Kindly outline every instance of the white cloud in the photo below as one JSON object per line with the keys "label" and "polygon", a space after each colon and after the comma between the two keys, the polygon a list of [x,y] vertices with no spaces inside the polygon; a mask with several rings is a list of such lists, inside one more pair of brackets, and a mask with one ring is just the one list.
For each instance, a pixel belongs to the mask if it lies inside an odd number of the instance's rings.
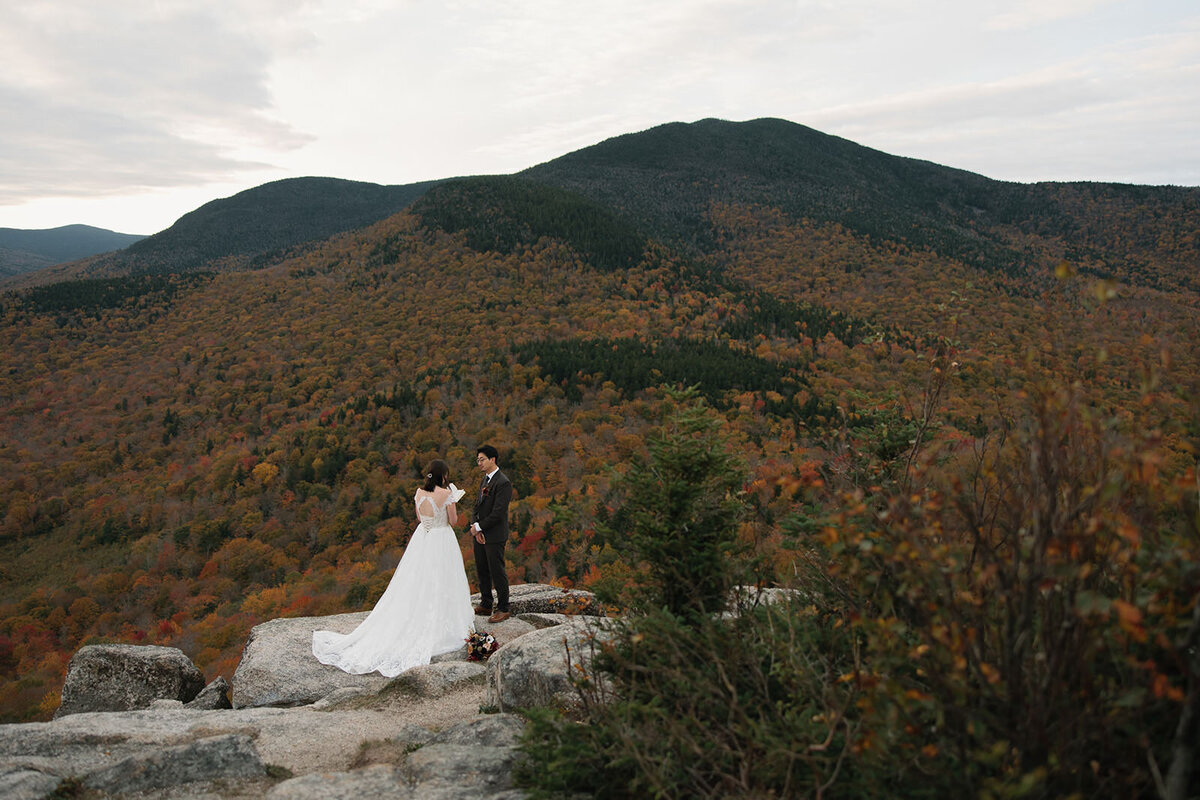
{"label": "white cloud", "polygon": [[949,83],[851,104],[823,108],[811,115],[814,126],[889,152],[914,156],[1008,180],[1106,180],[1141,183],[1200,184],[1200,156],[1194,131],[1200,130],[1200,27],[1186,26],[1175,32],[1122,40],[1063,58],[1044,67],[993,81]]}
{"label": "white cloud", "polygon": [[1004,10],[987,19],[987,27],[997,30],[1018,30],[1030,28],[1052,22],[1080,17],[1102,7],[1123,0],[1020,0],[1006,3]]}
{"label": "white cloud", "polygon": [[5,24],[0,31],[0,51],[5,54],[5,69],[0,72],[0,103],[6,123],[0,127],[0,203],[15,203],[37,195],[110,195],[146,187],[176,186],[220,180],[263,166],[255,160],[237,156],[235,150],[249,146],[279,152],[302,145],[309,138],[273,115],[267,81],[271,53],[264,43],[194,3],[172,2],[145,4],[94,2],[64,7],[44,2],[5,7]]}

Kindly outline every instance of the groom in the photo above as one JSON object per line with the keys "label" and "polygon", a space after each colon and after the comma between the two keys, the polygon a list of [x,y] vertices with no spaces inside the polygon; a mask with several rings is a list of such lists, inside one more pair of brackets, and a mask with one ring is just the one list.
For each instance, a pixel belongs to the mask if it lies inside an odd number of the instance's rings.
{"label": "groom", "polygon": [[[508,508],[512,493],[512,485],[497,465],[498,451],[493,446],[486,444],[477,448],[477,464],[484,477],[474,509],[474,521],[470,529],[475,540],[473,549],[481,597],[480,604],[474,608],[475,615],[488,616],[488,622],[497,623],[509,618],[509,585],[505,567],[504,549],[509,534],[508,523]],[[496,591],[497,603],[493,614],[492,595],[493,585]]]}

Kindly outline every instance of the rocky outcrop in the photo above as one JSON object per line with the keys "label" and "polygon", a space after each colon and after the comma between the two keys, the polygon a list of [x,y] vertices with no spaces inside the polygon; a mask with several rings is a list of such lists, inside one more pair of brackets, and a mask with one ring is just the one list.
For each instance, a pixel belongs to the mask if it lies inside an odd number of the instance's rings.
{"label": "rocky outcrop", "polygon": [[124,711],[148,708],[155,699],[168,699],[186,702],[193,700],[205,685],[202,673],[181,650],[169,647],[106,644],[85,646],[74,655],[69,664],[56,717],[91,711]]}
{"label": "rocky outcrop", "polygon": [[204,738],[183,744],[137,753],[90,774],[82,783],[87,788],[111,794],[139,792],[201,781],[211,781],[219,779],[250,779],[266,777],[266,769],[249,737],[241,734],[228,734]]}
{"label": "rocky outcrop", "polygon": [[399,769],[389,764],[377,764],[350,772],[320,773],[305,775],[286,780],[274,787],[264,796],[266,800],[358,800],[362,798],[393,798],[397,800],[407,800],[419,797]]}
{"label": "rocky outcrop", "polygon": [[[233,679],[232,704],[235,708],[300,706],[318,702],[340,688],[361,687],[374,694],[387,685],[389,679],[376,673],[365,675],[351,675],[316,661],[311,654],[312,633],[317,629],[349,634],[366,616],[366,611],[332,616],[277,619],[253,627]],[[568,619],[567,614],[599,614],[600,606],[591,592],[563,589],[542,584],[514,585],[510,591],[510,611],[514,616],[501,623],[488,623],[485,617],[475,617],[476,630],[491,632],[503,646],[548,623],[545,615],[558,615],[560,619]],[[465,642],[462,650],[435,657],[434,663],[466,660]],[[520,618],[527,614],[538,615],[534,624]],[[480,597],[476,593],[471,602],[478,603]]]}
{"label": "rocky outcrop", "polygon": [[[365,616],[365,612],[333,616],[277,619],[254,627],[233,678],[232,704],[236,708],[303,706],[319,701],[342,688],[360,688],[373,695],[383,690],[393,680],[377,673],[353,675],[319,662],[312,656],[311,645],[312,634],[315,629],[349,633]],[[502,645],[534,630],[533,626],[515,617],[500,623],[487,623],[484,617],[476,617],[476,629],[491,632]],[[432,664],[415,669],[425,671],[440,664],[467,662],[465,641],[462,649],[435,657]],[[455,671],[451,669],[441,674],[448,675]]]}
{"label": "rocky outcrop", "polygon": [[731,607],[751,607],[759,605],[773,605],[803,598],[807,595],[800,590],[774,587],[758,587],[745,585],[747,586],[736,586],[730,591],[729,602]]}
{"label": "rocky outcrop", "polygon": [[42,800],[57,791],[63,782],[61,778],[32,769],[20,767],[0,769],[0,796],[9,800]]}
{"label": "rocky outcrop", "polygon": [[292,778],[277,785],[265,796],[273,800],[315,800],[329,798],[382,797],[457,800],[475,800],[482,798],[496,800],[524,798],[524,793],[512,788],[512,769],[518,757],[515,747],[525,723],[513,715],[497,714],[483,716],[451,727],[428,740],[424,745],[406,750],[386,764],[377,763],[350,771],[313,774]]}
{"label": "rocky outcrop", "polygon": [[453,744],[429,744],[411,753],[401,765],[401,771],[411,784],[420,788],[420,797],[468,797],[462,790],[470,786],[471,796],[490,796],[512,788],[512,772],[518,753],[511,747],[468,746]]}
{"label": "rocky outcrop", "polygon": [[186,703],[186,707],[200,710],[216,710],[232,708],[231,699],[231,685],[222,675],[209,684],[193,699]]}
{"label": "rocky outcrop", "polygon": [[[191,730],[180,726],[180,715],[149,711],[74,714],[53,722],[0,726],[0,797],[26,796],[41,797],[76,786],[111,795],[158,790],[198,782],[250,780],[265,781],[266,770],[248,732],[221,731],[221,726],[200,725]],[[221,712],[191,712],[195,714],[217,714]]]}
{"label": "rocky outcrop", "polygon": [[393,678],[380,694],[385,695],[391,692],[398,692],[424,698],[435,698],[466,685],[477,685],[482,687],[485,681],[486,668],[482,663],[462,661],[433,663],[413,668]]}
{"label": "rocky outcrop", "polygon": [[579,703],[578,697],[570,678],[571,670],[589,672],[594,647],[607,636],[603,626],[584,617],[569,623],[542,629],[521,638],[494,653],[488,662],[485,704],[503,711],[544,706],[571,708]]}
{"label": "rocky outcrop", "polygon": [[[488,623],[485,618],[476,616],[475,621],[476,632],[491,634],[497,641],[497,646],[501,647],[535,630],[537,628],[525,619],[526,615],[514,616],[500,623]],[[459,657],[466,658],[465,646]]]}
{"label": "rocky outcrop", "polygon": [[386,685],[389,679],[379,674],[351,675],[331,666],[321,664],[312,656],[312,633],[317,630],[328,630],[348,634],[367,616],[367,612],[331,616],[275,619],[256,626],[252,629],[233,679],[232,706],[236,708],[272,706],[287,707],[310,704],[343,687],[357,686],[376,691]]}
{"label": "rocky outcrop", "polygon": [[523,613],[518,618],[529,624],[536,629],[542,629],[571,622],[579,618],[575,615],[569,615],[557,613]]}
{"label": "rocky outcrop", "polygon": [[221,677],[201,690],[202,680],[151,683],[147,674],[199,675],[183,654],[169,648],[98,646],[108,651],[79,653],[75,697],[83,686],[98,697],[132,696],[132,686],[152,683],[154,688],[136,695],[139,710],[90,713],[69,710],[51,722],[0,726],[0,797],[37,798],[68,794],[165,798],[328,798],[369,796],[514,800],[525,796],[510,779],[524,722],[515,715],[480,711],[548,704],[568,706],[573,696],[564,659],[569,646],[573,659],[586,658],[604,620],[562,612],[596,607],[589,594],[536,585],[513,587],[512,618],[496,625],[476,616],[476,628],[492,633],[502,645],[487,662],[467,662],[465,647],[392,679],[377,675],[348,675],[318,662],[311,655],[311,633],[318,628],[349,632],[366,614],[278,620],[254,628],[231,686]]}
{"label": "rocky outcrop", "polygon": [[406,775],[421,789],[422,797],[444,797],[449,798],[490,796],[494,799],[524,797],[524,793],[512,789],[512,770],[519,757],[516,748],[524,729],[525,722],[516,715],[499,713],[480,717],[445,730],[420,749],[411,754],[402,767]]}
{"label": "rocky outcrop", "polygon": [[[529,613],[545,614],[550,613],[557,613],[573,615],[602,616],[605,612],[593,593],[581,590],[570,590],[543,584],[519,584],[510,587],[510,613],[516,616]],[[477,593],[471,597],[472,605],[478,605],[481,596]]]}
{"label": "rocky outcrop", "polygon": [[498,713],[481,716],[469,721],[451,727],[431,738],[428,744],[449,744],[467,746],[498,747],[511,747],[517,744],[524,729],[525,724],[522,718],[513,714]]}
{"label": "rocky outcrop", "polygon": [[[378,743],[389,743],[388,752],[402,755],[433,739],[437,732],[479,715],[481,686],[430,701],[405,698],[380,701],[379,707],[318,711],[315,707],[198,711],[179,706],[152,710],[71,715],[48,723],[28,723],[0,726],[0,797],[16,796],[7,783],[52,790],[61,785],[104,785],[105,794],[122,794],[136,789],[117,789],[115,781],[124,776],[141,781],[136,775],[153,772],[164,785],[164,796],[257,797],[266,793],[281,775],[344,772],[363,766],[361,753]],[[214,758],[198,759],[196,754],[214,753],[206,739],[231,736],[247,738],[269,772],[259,778],[236,778]]]}

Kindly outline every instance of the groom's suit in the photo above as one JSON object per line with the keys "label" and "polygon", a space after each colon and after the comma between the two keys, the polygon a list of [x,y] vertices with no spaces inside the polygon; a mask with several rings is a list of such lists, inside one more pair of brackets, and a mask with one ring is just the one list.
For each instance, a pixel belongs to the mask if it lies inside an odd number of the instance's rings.
{"label": "groom's suit", "polygon": [[478,524],[484,536],[485,543],[474,542],[474,554],[482,606],[489,609],[492,605],[492,591],[494,586],[496,596],[496,610],[508,612],[509,608],[509,585],[505,568],[504,549],[509,535],[508,518],[508,508],[512,495],[512,485],[502,471],[497,471],[482,483],[479,495],[474,507],[474,522]]}

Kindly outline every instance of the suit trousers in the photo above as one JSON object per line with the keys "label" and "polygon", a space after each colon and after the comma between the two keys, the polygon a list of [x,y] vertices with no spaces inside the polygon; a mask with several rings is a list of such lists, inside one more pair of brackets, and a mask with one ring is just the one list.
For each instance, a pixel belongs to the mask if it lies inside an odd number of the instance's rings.
{"label": "suit trousers", "polygon": [[477,540],[473,544],[474,558],[481,597],[480,604],[487,609],[493,607],[493,587],[496,595],[495,610],[508,612],[509,608],[509,584],[506,572],[504,554],[506,539],[498,542],[488,542],[481,545]]}

